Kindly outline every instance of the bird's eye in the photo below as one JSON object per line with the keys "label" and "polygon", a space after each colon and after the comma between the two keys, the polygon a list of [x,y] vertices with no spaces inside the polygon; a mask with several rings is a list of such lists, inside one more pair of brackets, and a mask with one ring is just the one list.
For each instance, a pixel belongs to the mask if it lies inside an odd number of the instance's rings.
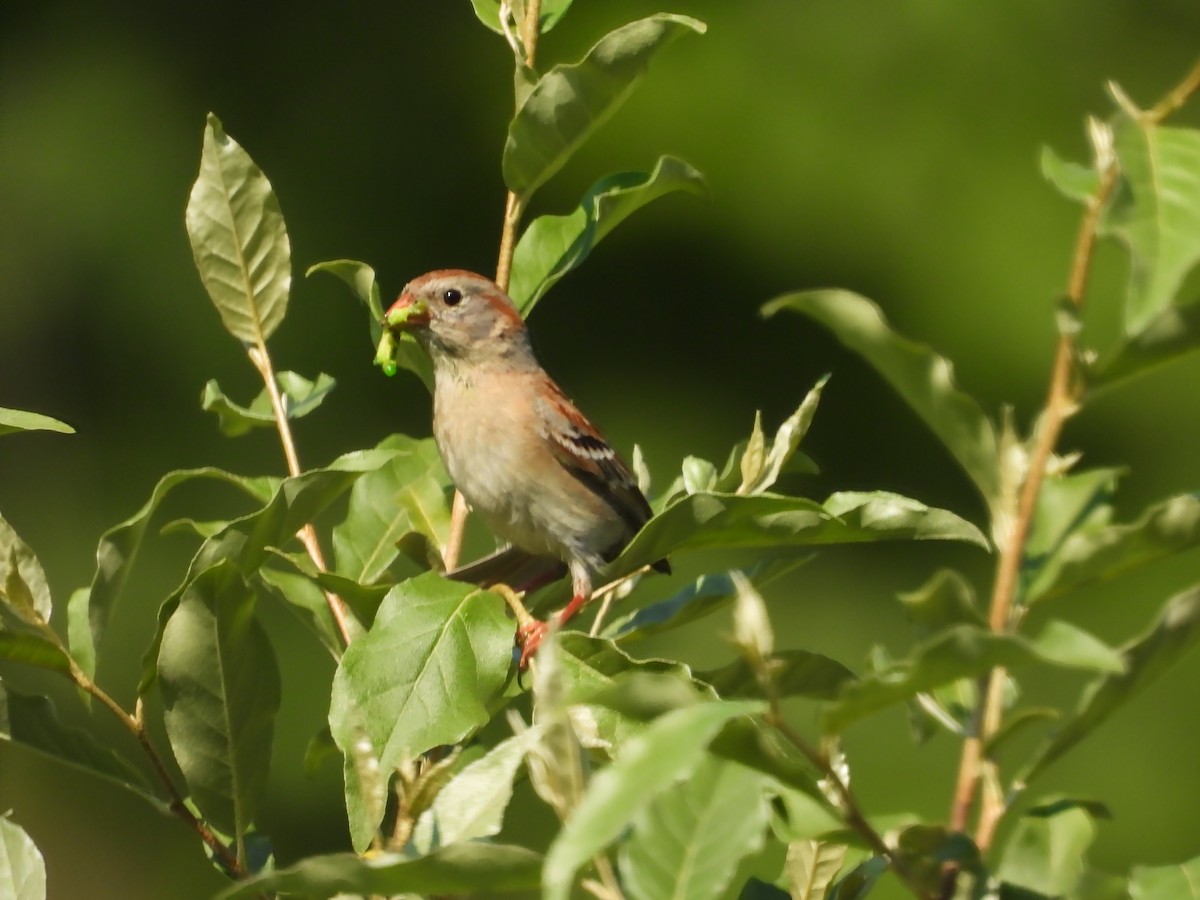
{"label": "bird's eye", "polygon": [[442,296],[443,302],[448,306],[456,306],[462,301],[462,293],[456,289],[447,289]]}

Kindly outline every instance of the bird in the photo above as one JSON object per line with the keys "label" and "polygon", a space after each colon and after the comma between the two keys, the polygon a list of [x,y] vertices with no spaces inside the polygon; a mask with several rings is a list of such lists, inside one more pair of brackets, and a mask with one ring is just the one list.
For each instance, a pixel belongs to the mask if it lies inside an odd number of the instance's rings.
{"label": "bird", "polygon": [[[567,623],[591,597],[599,575],[652,516],[652,509],[623,459],[540,365],[533,351],[527,326],[511,298],[492,280],[464,269],[429,271],[409,282],[383,317],[386,332],[410,332],[431,357],[433,372],[433,437],[451,480],[470,506],[500,539],[531,554],[555,557],[567,566],[572,582],[572,598],[556,617],[559,625]],[[548,626],[535,619],[518,627],[519,669],[526,669]],[[657,571],[671,572],[666,559],[652,564]]]}

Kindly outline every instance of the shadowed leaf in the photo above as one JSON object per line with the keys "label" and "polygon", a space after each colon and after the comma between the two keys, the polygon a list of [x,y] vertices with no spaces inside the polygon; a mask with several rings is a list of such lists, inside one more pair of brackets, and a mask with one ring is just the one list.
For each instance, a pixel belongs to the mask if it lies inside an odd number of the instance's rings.
{"label": "shadowed leaf", "polygon": [[[771,661],[773,685],[780,698],[796,696],[822,700],[833,700],[844,687],[857,677],[848,668],[828,656],[800,649],[786,649],[772,654]],[[761,696],[761,688],[752,667],[743,659],[738,659],[718,669],[699,672],[694,677],[712,686],[720,696],[728,698]]]}
{"label": "shadowed leaf", "polygon": [[[0,606],[18,618],[21,622],[32,625],[49,622],[52,610],[52,601],[44,571],[36,555],[4,517],[0,515]],[[4,622],[0,616],[0,626]]]}
{"label": "shadowed leaf", "polygon": [[[264,389],[251,403],[248,407],[240,406],[227,398],[215,380],[210,380],[205,386],[201,400],[202,408],[217,415],[222,433],[231,437],[243,435],[256,428],[275,428],[276,422],[268,391]],[[284,400],[288,419],[298,419],[317,408],[337,383],[333,378],[321,372],[315,383],[293,372],[283,371],[276,375]]]}
{"label": "shadowed leaf", "polygon": [[1088,812],[1080,806],[1066,805],[1051,814],[1045,815],[1028,815],[1021,818],[1012,836],[1007,840],[995,875],[1004,882],[1048,896],[1065,896],[1071,894],[1083,874],[1087,850],[1095,836],[1095,827]]}

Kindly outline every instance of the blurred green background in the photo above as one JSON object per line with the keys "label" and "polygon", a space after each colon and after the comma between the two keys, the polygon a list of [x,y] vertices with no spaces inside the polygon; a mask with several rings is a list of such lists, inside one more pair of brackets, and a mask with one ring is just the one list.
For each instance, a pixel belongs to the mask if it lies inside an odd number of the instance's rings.
{"label": "blurred green background", "polygon": [[[721,460],[760,408],[772,428],[823,372],[834,373],[806,447],[823,472],[798,487],[816,497],[835,489],[893,489],[982,522],[982,507],[945,453],[872,372],[804,320],[757,318],[761,303],[789,289],[851,287],[880,302],[897,328],[955,359],[960,382],[991,411],[1011,403],[1023,428],[1041,400],[1054,339],[1052,305],[1063,287],[1078,213],[1039,177],[1037,154],[1046,143],[1072,159],[1085,157],[1084,116],[1108,114],[1107,79],[1147,106],[1187,70],[1200,47],[1200,5],[1193,0],[1018,0],[989,4],[934,0],[743,0],[739,2],[582,0],[542,43],[540,62],[573,60],[609,28],[660,9],[695,15],[710,24],[706,37],[686,37],[663,52],[628,105],[536,199],[534,212],[567,212],[596,177],[621,169],[648,169],[663,151],[684,157],[708,176],[711,199],[667,198],[624,225],[542,303],[531,323],[542,360],[624,452],[640,442],[661,487],[688,452]],[[512,103],[509,49],[475,20],[468,1],[314,4],[13,1],[0,3],[0,405],[41,411],[72,423],[77,435],[25,434],[0,440],[0,510],[41,556],[59,607],[91,577],[98,534],[139,507],[164,471],[209,464],[251,475],[284,469],[273,433],[225,440],[197,401],[209,377],[244,402],[259,390],[242,351],[224,332],[195,274],[182,221],[207,111],[213,110],[271,178],[288,221],[296,276],[288,318],[271,344],[277,367],[338,378],[334,396],[296,428],[303,462],[315,466],[397,430],[428,434],[428,403],[415,379],[379,376],[360,307],[334,279],[301,277],[311,263],[345,256],[374,265],[386,299],[411,277],[438,266],[493,270],[503,199],[498,160]],[[52,898],[205,898],[221,886],[187,829],[120,791],[0,744],[0,801],[46,853]],[[1091,861],[1108,870],[1187,859],[1200,851],[1199,656],[1193,655],[1053,770],[1037,792],[1067,791],[1108,801],[1115,819],[1101,824]],[[939,565],[959,565],[986,589],[990,560],[971,549],[918,545],[829,552],[768,593],[782,644],[825,651],[856,667],[876,642],[902,654],[910,638],[893,593],[914,587]],[[1200,483],[1200,357],[1191,357],[1110,393],[1070,424],[1063,449],[1082,448],[1090,465],[1128,465],[1120,513]],[[336,766],[306,777],[299,757],[325,717],[330,663],[287,615],[263,606],[282,660],[285,694],[270,801],[261,819],[284,860],[344,844]],[[948,808],[957,748],[945,737],[917,750],[899,711],[852,729],[846,744],[866,808],[942,817]],[[127,704],[158,603],[181,577],[189,543],[167,537],[154,543],[116,619],[99,678]],[[1197,579],[1195,553],[1055,609],[1114,642],[1145,626],[1167,593]],[[1099,255],[1087,337],[1100,348],[1113,339],[1126,270],[1119,247],[1105,246]],[[718,618],[652,650],[710,666],[729,657]],[[229,509],[206,491],[180,496],[166,516],[206,517]],[[1034,691],[1034,701],[1069,703],[1080,683],[1061,678]],[[132,757],[132,743],[98,715],[93,727]],[[47,687],[28,672],[3,668],[5,680],[26,689]],[[1177,119],[1200,125],[1200,102]],[[78,710],[74,696],[57,690],[63,709]]]}

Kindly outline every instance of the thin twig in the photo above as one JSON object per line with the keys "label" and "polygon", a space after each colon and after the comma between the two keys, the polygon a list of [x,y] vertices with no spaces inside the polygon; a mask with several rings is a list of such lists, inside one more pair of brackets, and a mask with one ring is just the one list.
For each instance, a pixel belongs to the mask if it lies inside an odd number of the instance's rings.
{"label": "thin twig", "polygon": [[[250,359],[262,378],[270,400],[290,477],[298,477],[302,471],[284,403],[269,355],[264,345],[249,346],[247,350]],[[328,607],[344,646],[349,645],[354,633],[351,616],[343,600],[333,592],[323,591]],[[312,561],[319,571],[329,571],[314,525],[307,522],[297,534]]]}

